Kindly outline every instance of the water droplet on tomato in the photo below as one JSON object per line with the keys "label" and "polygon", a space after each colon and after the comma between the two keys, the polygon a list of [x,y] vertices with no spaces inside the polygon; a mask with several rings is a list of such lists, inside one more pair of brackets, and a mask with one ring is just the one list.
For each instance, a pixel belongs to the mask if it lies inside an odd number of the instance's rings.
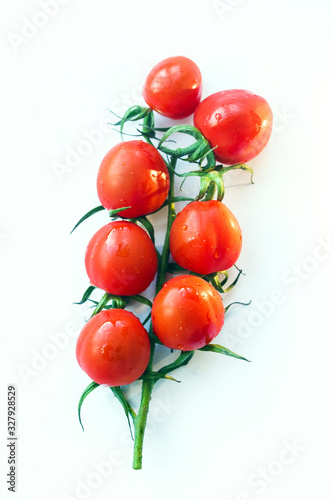
{"label": "water droplet on tomato", "polygon": [[177,349],[182,350],[184,347],[184,345],[182,344],[178,344],[177,347]]}
{"label": "water droplet on tomato", "polygon": [[189,228],[188,227],[186,224],[182,226],[184,227],[183,228],[182,227],[183,231],[185,231]]}
{"label": "water droplet on tomato", "polygon": [[216,249],[214,256],[216,259],[220,258],[220,252],[217,250]]}

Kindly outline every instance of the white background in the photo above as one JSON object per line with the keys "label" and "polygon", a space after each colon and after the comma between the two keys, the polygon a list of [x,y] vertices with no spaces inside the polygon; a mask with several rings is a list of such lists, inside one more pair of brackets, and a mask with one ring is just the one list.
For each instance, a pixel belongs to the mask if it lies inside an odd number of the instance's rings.
{"label": "white background", "polygon": [[[0,250],[1,272],[1,415],[0,498],[12,498],[6,488],[7,459],[6,440],[6,388],[12,382],[18,388],[18,470],[16,499],[131,499],[208,498],[212,500],[256,500],[331,499],[333,494],[332,465],[332,288],[333,253],[331,144],[332,140],[332,4],[327,0],[226,0],[62,1],[56,2],[52,14],[42,14],[42,1],[29,0],[1,3],[1,171]],[[253,299],[252,306],[231,309],[218,341],[251,359],[251,364],[208,353],[197,353],[189,366],[174,373],[183,383],[159,383],[154,390],[142,472],[131,470],[132,452],[122,408],[107,389],[98,389],[86,400],[82,411],[85,433],[77,422],[77,401],[89,381],[75,361],[75,339],[84,323],[83,309],[73,305],[88,285],[83,263],[85,247],[92,234],[108,220],[100,213],[85,223],[70,238],[69,233],[76,221],[91,208],[99,204],[95,189],[96,172],[105,152],[120,139],[116,132],[99,132],[97,143],[82,155],[83,140],[109,118],[106,107],[119,112],[140,101],[140,90],[149,68],[167,56],[181,54],[192,58],[201,68],[204,85],[203,96],[228,88],[246,88],[266,97],[276,116],[272,139],[264,152],[250,163],[256,173],[254,186],[245,172],[230,174],[225,202],[238,218],[243,230],[244,247],[239,262],[246,275],[225,302]],[[74,150],[81,153],[63,172],[67,154]],[[138,387],[130,391],[134,405],[138,400]],[[195,193],[195,184],[186,184],[185,193]],[[104,478],[97,470],[104,461]]]}

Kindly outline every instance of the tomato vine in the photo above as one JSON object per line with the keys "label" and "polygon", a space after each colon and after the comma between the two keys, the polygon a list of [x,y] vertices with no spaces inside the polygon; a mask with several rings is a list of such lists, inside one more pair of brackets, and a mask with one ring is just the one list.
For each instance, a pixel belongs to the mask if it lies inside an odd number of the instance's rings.
{"label": "tomato vine", "polygon": [[[251,174],[252,181],[253,172],[251,168],[241,163],[225,167],[216,163],[214,153],[208,142],[198,129],[192,126],[184,125],[167,128],[155,128],[154,123],[154,115],[151,109],[138,106],[133,106],[114,124],[123,138],[125,125],[129,122],[138,122],[138,134],[150,145],[157,143],[154,147],[165,155],[170,178],[170,185],[167,199],[156,212],[167,206],[168,210],[165,237],[162,250],[158,257],[158,268],[156,277],[155,296],[159,293],[166,281],[167,273],[188,273],[203,279],[216,289],[219,293],[227,293],[234,287],[242,274],[241,269],[232,283],[228,284],[229,275],[226,270],[204,275],[189,271],[170,261],[170,234],[172,225],[176,217],[176,203],[182,201],[194,201],[194,199],[184,196],[175,196],[174,189],[175,177],[183,177],[183,184],[189,177],[196,176],[200,178],[200,190],[195,200],[223,200],[225,189],[223,175],[230,170],[242,169]],[[141,400],[137,414],[126,398],[123,389],[119,386],[110,388],[114,395],[123,407],[134,442],[133,468],[139,470],[142,466],[143,444],[153,386],[161,379],[176,380],[168,374],[188,364],[194,355],[194,350],[185,351],[181,350],[176,360],[155,372],[154,367],[155,346],[162,343],[153,332],[150,312],[143,323],[151,322],[148,331],[151,349],[149,361],[146,369],[139,379],[142,384]],[[131,300],[145,304],[148,308],[152,308],[152,301],[140,295],[124,296],[105,293],[99,301],[93,300],[92,297],[97,287],[90,284],[78,305],[90,301],[94,307],[92,317],[101,311],[113,308],[125,308]],[[248,361],[244,357],[220,345],[210,343],[197,350],[217,353]],[[172,149],[167,144],[171,137],[178,133],[184,134],[195,140],[190,146]],[[154,243],[154,227],[146,216],[126,219],[144,227]],[[78,412],[81,425],[81,409],[84,399],[100,385],[93,381],[83,392],[79,402]],[[197,166],[194,170],[184,173],[177,173],[177,165],[178,159]],[[77,228],[83,221],[95,214],[106,209],[101,205],[91,210],[80,219],[73,229]],[[130,207],[122,207],[108,211],[111,220],[118,220],[122,212]]]}

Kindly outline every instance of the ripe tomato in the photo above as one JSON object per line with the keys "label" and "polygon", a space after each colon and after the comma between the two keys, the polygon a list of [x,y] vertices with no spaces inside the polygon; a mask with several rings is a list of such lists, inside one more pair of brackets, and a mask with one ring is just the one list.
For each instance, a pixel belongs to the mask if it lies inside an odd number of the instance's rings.
{"label": "ripe tomato", "polygon": [[232,213],[222,202],[215,200],[209,201],[195,201],[188,204],[177,216],[172,225],[170,235],[170,249],[175,262],[184,268],[199,274],[208,274],[225,270],[231,267],[236,261],[240,254],[242,243],[242,236],[240,226]]}
{"label": "ripe tomato", "polygon": [[135,140],[118,144],[110,150],[101,162],[97,178],[97,191],[101,204],[108,209],[114,209],[128,206],[132,207],[118,214],[128,218],[134,218],[151,213],[160,208],[166,199],[168,194],[170,181],[167,167],[162,157],[155,147],[142,141]]}
{"label": "ripe tomato", "polygon": [[157,256],[155,248],[151,240],[146,231],[134,223],[127,221],[114,221],[104,226],[96,232],[90,241],[87,248],[85,258],[85,264],[87,273],[92,284],[102,289],[111,294],[122,295],[128,296],[138,294],[145,290],[152,281],[157,270]]}
{"label": "ripe tomato", "polygon": [[129,384],[138,379],[146,369],[150,356],[150,343],[148,335],[138,318],[128,311],[121,309],[111,309],[102,311],[91,318],[83,328],[77,341],[76,354],[79,365],[95,383],[111,386],[116,386]]}
{"label": "ripe tomato", "polygon": [[147,104],[154,110],[162,115],[172,119],[181,119],[190,115],[194,112],[200,101],[202,90],[202,80],[200,71],[198,67],[192,60],[182,56],[170,57],[157,64],[149,73],[143,88],[143,96]]}
{"label": "ripe tomato", "polygon": [[198,349],[209,343],[220,331],[224,323],[224,307],[220,295],[211,285],[201,278],[190,275],[180,275],[165,283],[153,301],[152,316],[153,331],[162,343],[172,349],[178,349],[186,351]]}
{"label": "ripe tomato", "polygon": [[265,99],[251,92],[244,90],[227,90],[210,95],[201,102],[194,115],[194,126],[199,129],[214,150],[214,154],[218,161],[229,165],[248,161],[256,156],[264,149],[271,135],[273,116],[270,107]]}

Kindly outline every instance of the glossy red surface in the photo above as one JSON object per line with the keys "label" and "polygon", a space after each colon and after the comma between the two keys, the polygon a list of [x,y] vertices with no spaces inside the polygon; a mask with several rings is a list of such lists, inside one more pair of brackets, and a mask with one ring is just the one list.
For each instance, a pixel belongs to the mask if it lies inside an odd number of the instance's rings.
{"label": "glossy red surface", "polygon": [[180,275],[165,283],[153,302],[152,313],[152,322],[154,332],[163,344],[170,348],[187,351],[201,348],[210,342],[220,331],[224,323],[224,307],[220,295],[211,285],[201,278],[191,275]]}
{"label": "glossy red surface", "polygon": [[128,296],[138,294],[146,289],[152,281],[157,271],[157,256],[155,248],[148,234],[140,227],[133,222],[125,221],[114,221],[104,226],[99,230],[95,234],[90,241],[86,250],[85,261],[86,270],[89,278],[92,284],[111,294]]}
{"label": "glossy red surface", "polygon": [[147,367],[150,355],[150,344],[148,335],[138,318],[128,311],[121,309],[109,309],[101,312],[91,318],[83,328],[77,341],[76,352],[77,359],[80,366],[92,380],[99,384],[110,386],[116,386],[128,384],[138,379]]}
{"label": "glossy red surface", "polygon": [[247,162],[259,154],[265,147],[271,135],[273,118],[272,112],[266,100],[260,96],[245,90],[225,90],[211,95],[202,101],[195,111],[194,118],[194,126],[200,130],[210,144],[218,161],[228,165]]}

